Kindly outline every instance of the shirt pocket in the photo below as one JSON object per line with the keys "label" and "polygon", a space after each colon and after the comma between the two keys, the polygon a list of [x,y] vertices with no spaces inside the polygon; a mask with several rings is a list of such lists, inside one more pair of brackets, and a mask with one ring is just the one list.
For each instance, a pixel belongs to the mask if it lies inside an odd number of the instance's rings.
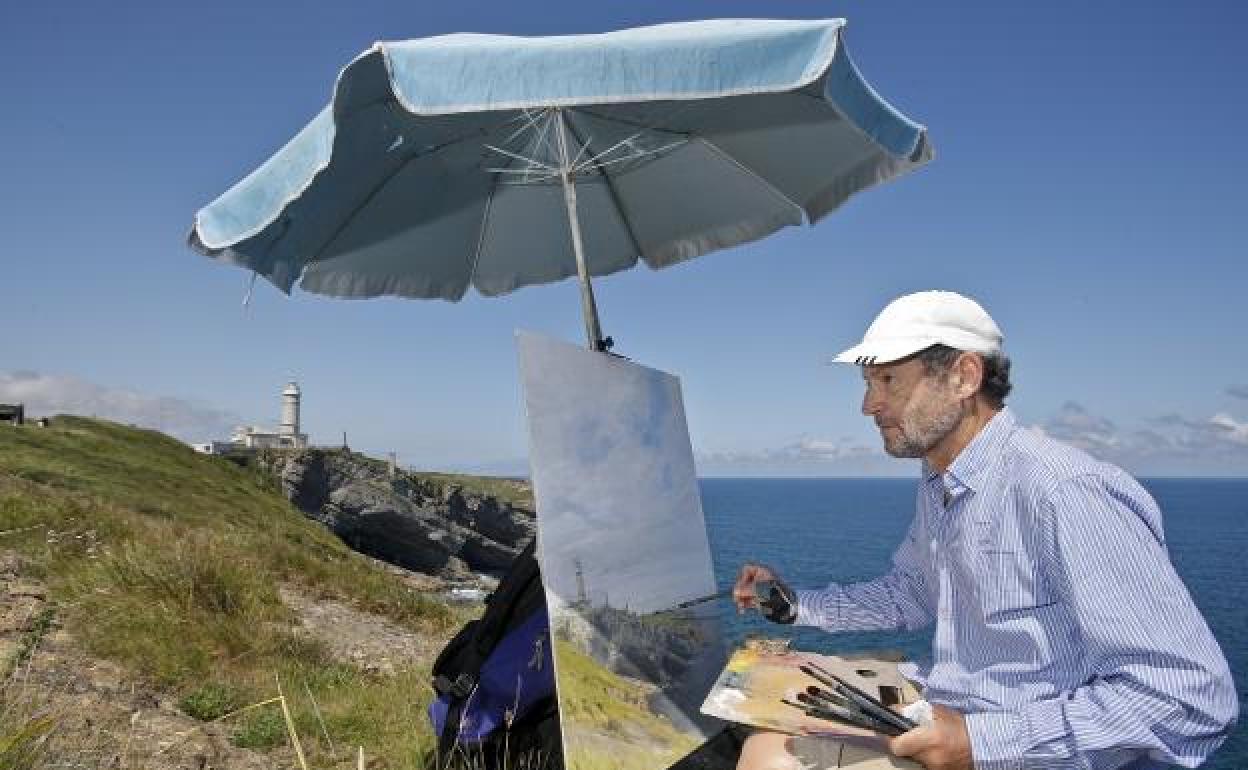
{"label": "shirt pocket", "polygon": [[978,554],[980,572],[982,579],[978,587],[984,619],[989,622],[999,622],[1039,614],[1057,603],[1057,598],[1049,588],[1041,572],[1025,553],[1008,550],[986,549]]}

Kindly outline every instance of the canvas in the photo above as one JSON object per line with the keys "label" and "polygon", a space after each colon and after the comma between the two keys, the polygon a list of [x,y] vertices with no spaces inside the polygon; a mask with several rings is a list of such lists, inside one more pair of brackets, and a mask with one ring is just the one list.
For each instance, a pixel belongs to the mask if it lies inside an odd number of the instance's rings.
{"label": "canvas", "polygon": [[678,378],[618,357],[528,333],[518,334],[519,359],[530,441],[530,459],[538,525],[538,552],[550,614],[566,766],[571,770],[610,768],[655,770],[666,767],[700,745],[722,723],[699,713],[699,706],[726,660],[714,608],[717,592]]}

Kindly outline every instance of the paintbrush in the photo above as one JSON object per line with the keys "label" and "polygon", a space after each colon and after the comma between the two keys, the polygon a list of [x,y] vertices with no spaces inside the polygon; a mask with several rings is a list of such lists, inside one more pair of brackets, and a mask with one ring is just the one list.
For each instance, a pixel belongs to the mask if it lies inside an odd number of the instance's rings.
{"label": "paintbrush", "polygon": [[822,689],[815,685],[811,685],[806,688],[806,693],[814,697],[845,708],[853,708],[853,703],[846,698],[838,694]]}
{"label": "paintbrush", "polygon": [[901,731],[892,725],[883,724],[859,712],[851,711],[819,702],[805,693],[800,693],[796,696],[800,702],[796,703],[782,698],[782,703],[791,707],[801,710],[805,715],[826,721],[835,722],[886,734],[892,736],[899,735]]}
{"label": "paintbrush", "polygon": [[871,729],[888,734],[898,734],[904,731],[900,726],[882,719],[857,707],[855,703],[835,694],[829,693],[815,686],[807,687],[807,692],[798,695],[798,700],[834,714],[845,714],[858,721],[870,724]]}
{"label": "paintbrush", "polygon": [[903,731],[907,731],[918,726],[915,722],[899,714],[865,692],[836,675],[823,669],[813,662],[806,666],[801,666],[802,670],[824,684],[832,687],[837,693],[851,701],[858,710],[862,711]]}

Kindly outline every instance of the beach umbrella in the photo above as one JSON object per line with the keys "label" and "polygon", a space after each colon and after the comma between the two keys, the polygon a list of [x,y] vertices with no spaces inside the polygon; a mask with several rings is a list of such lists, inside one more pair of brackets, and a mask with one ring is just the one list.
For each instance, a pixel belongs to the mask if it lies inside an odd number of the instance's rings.
{"label": "beach umbrella", "polygon": [[270,159],[198,213],[188,242],[203,254],[247,268],[288,293],[296,282],[306,291],[350,299],[385,295],[458,301],[471,286],[486,297],[578,275],[589,346],[600,351],[609,346],[600,329],[590,278],[632,267],[639,259],[652,268],[666,267],[714,250],[760,238],[782,227],[820,220],[856,192],[917,167],[932,157],[925,129],[890,106],[862,78],[842,44],[843,20],[716,20],[669,24],[590,35],[531,38],[466,33],[375,45],[342,69],[330,103]]}

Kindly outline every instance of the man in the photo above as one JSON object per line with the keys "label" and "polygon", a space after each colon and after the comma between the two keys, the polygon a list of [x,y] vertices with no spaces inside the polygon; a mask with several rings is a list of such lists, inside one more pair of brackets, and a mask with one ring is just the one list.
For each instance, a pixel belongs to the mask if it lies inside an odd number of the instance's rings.
{"label": "man", "polygon": [[746,564],[733,590],[739,609],[755,604],[753,585],[757,580],[776,580],[782,598],[761,609],[773,621],[821,626],[830,631],[921,628],[935,623],[931,663],[903,669],[934,706],[934,721],[890,740],[889,751],[935,770],[1097,769],[1197,766],[1220,745],[1238,716],[1236,694],[1224,656],[1168,559],[1159,510],[1147,491],[1121,470],[1019,425],[1003,401],[1011,388],[1000,328],[977,303],[952,292],[928,291],[901,297],[883,309],[861,341],[835,359],[861,366],[866,389],[861,411],[874,419],[889,455],[923,459],[914,520],[888,574],[868,582],[794,592],[768,567]]}

